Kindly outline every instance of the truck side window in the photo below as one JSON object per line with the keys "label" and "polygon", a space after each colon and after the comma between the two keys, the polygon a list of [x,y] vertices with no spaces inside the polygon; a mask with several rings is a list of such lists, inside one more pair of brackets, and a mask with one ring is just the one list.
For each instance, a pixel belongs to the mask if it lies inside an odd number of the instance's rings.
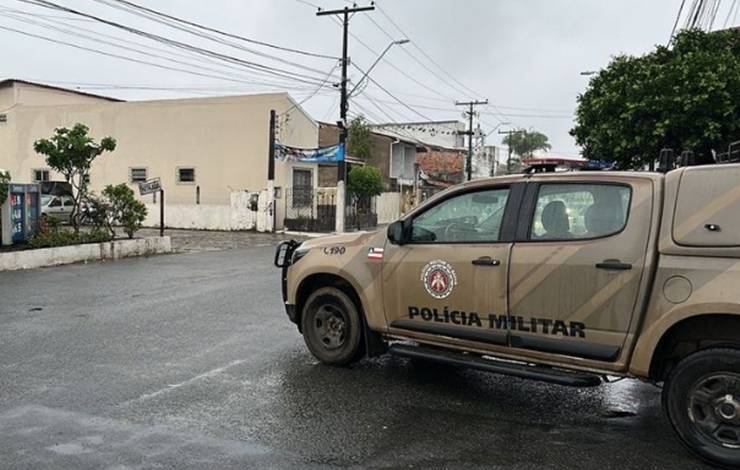
{"label": "truck side window", "polygon": [[605,237],[621,231],[626,224],[631,196],[631,189],[627,186],[600,184],[541,184],[539,191],[534,216],[531,226],[530,240],[573,240]]}
{"label": "truck side window", "polygon": [[503,217],[509,193],[509,188],[478,191],[454,196],[434,206],[415,218],[412,223],[410,243],[484,242],[495,242],[499,240]]}

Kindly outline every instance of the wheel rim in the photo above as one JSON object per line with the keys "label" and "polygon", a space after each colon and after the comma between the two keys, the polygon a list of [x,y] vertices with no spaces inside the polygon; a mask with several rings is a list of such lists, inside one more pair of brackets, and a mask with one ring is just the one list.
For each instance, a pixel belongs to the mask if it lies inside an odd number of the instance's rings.
{"label": "wheel rim", "polygon": [[346,342],[346,330],[347,320],[346,316],[342,310],[333,304],[323,304],[318,309],[315,315],[313,324],[316,335],[319,341],[326,349],[331,350],[339,348]]}
{"label": "wheel rim", "polygon": [[740,449],[740,375],[731,373],[717,373],[704,378],[697,382],[690,391],[688,409],[689,417],[701,434],[725,448]]}

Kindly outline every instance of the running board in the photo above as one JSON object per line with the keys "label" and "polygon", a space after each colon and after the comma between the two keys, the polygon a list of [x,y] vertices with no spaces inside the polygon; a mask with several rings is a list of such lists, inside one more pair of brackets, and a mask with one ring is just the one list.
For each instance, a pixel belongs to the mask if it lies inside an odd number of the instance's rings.
{"label": "running board", "polygon": [[494,360],[489,360],[476,356],[456,352],[433,349],[423,347],[398,344],[392,344],[389,349],[390,354],[402,357],[429,360],[452,365],[523,378],[547,382],[561,385],[579,387],[592,387],[600,385],[602,380],[598,375],[580,372],[570,372],[562,370]]}

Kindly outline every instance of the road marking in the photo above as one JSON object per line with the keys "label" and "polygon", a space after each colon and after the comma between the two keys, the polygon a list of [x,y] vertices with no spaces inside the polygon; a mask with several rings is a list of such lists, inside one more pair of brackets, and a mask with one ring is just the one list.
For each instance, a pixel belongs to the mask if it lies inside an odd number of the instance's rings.
{"label": "road marking", "polygon": [[235,360],[226,365],[206,372],[193,377],[185,381],[178,383],[169,385],[161,389],[154,392],[142,395],[133,401],[142,401],[150,399],[193,383],[205,378],[209,378],[217,375],[228,369],[246,362],[246,360]]}

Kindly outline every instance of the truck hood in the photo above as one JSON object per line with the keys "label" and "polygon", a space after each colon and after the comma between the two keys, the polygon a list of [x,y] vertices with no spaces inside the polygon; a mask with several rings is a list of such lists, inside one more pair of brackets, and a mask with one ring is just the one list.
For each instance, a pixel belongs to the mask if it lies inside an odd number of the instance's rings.
{"label": "truck hood", "polygon": [[317,238],[307,240],[302,243],[300,247],[311,248],[339,245],[345,245],[349,246],[354,245],[361,245],[366,243],[370,239],[378,235],[379,230],[368,232],[355,232],[336,235],[324,236]]}

